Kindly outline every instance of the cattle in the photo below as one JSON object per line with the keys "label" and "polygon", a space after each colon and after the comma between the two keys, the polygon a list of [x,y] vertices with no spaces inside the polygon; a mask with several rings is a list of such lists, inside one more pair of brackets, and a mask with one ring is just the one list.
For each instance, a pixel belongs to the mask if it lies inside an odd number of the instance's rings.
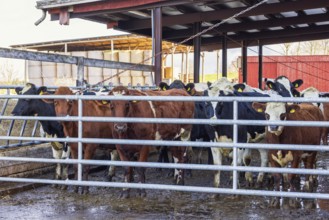
{"label": "cattle", "polygon": [[[309,87],[300,92],[300,97],[311,98],[317,98],[324,97],[316,88],[312,87]],[[325,121],[329,121],[329,103],[314,103],[312,104],[318,107],[319,107],[323,114],[324,118]],[[324,129],[322,140],[323,140],[323,144],[326,145],[328,144],[328,138],[329,128],[327,127],[322,128]]]}
{"label": "cattle", "polygon": [[[320,145],[322,134],[322,127],[284,126],[270,125],[266,127],[266,142],[270,144],[289,144],[296,145],[292,150],[269,150],[268,155],[271,167],[284,167],[289,163],[291,164],[291,168],[299,168],[301,162],[303,161],[305,169],[314,169],[316,160],[317,151],[304,151],[298,149],[298,145]],[[253,108],[258,112],[263,113],[268,121],[323,121],[323,115],[318,107],[306,103],[300,104],[288,104],[279,102],[259,103],[253,103]],[[312,191],[312,186],[315,181],[312,175],[306,175],[305,179],[304,190],[310,192]],[[274,190],[279,192],[280,186],[281,174],[277,173],[273,173],[274,181]],[[296,187],[294,183],[296,179],[296,174],[290,173],[288,176],[288,181],[290,185],[290,191],[296,191]],[[271,201],[270,206],[275,207],[280,207],[280,201],[278,197],[274,197]],[[288,204],[292,207],[297,207],[297,203],[295,199],[291,199]]]}
{"label": "cattle", "polygon": [[[211,97],[269,97],[268,95],[255,92],[247,93],[249,92],[239,92],[235,91],[232,85],[228,80],[222,80],[214,84],[208,83],[209,88],[205,93]],[[254,126],[238,125],[238,142],[243,143],[260,142],[264,141],[265,126]],[[218,102],[214,101],[209,105],[207,107],[207,117],[214,120],[221,119],[233,119],[233,102]],[[240,120],[265,120],[265,116],[252,109],[252,102],[238,102],[238,113],[237,118]],[[215,125],[217,141],[220,142],[233,142],[233,125]],[[222,156],[230,156],[231,152],[231,149],[217,148],[212,148],[214,164],[222,165]],[[251,161],[251,149],[238,149],[238,165],[242,165],[249,166]],[[268,163],[267,153],[267,149],[258,149],[261,159],[261,166],[266,167]],[[219,187],[220,183],[220,171],[216,171],[214,178],[214,183],[215,187]],[[253,179],[250,172],[246,172],[245,177],[248,185],[253,186]],[[264,177],[264,173],[260,172],[257,178],[256,187],[260,186],[263,182]]]}
{"label": "cattle", "polygon": [[[41,99],[19,99],[12,112],[13,115],[26,116],[31,116],[35,115],[40,116],[56,116],[55,110],[53,105],[45,102]],[[42,130],[46,135],[48,137],[56,137],[61,138],[65,137],[64,134],[62,125],[56,121],[47,121],[41,120],[40,122]],[[70,149],[65,143],[61,142],[51,142],[53,157],[56,159],[64,159],[69,158],[70,153]],[[37,88],[33,83],[27,83],[24,88],[20,87],[15,88],[16,93],[20,95],[41,95],[46,91],[46,87],[41,87]],[[63,165],[63,167],[58,163],[55,170],[55,180],[63,179],[64,180],[68,178],[68,165]]]}
{"label": "cattle", "polygon": [[[82,124],[83,128],[82,135],[83,138],[112,138],[112,123],[106,122],[83,122]],[[96,117],[110,117],[111,113],[108,102],[100,100],[85,100],[82,102],[83,106],[82,110],[83,116]],[[55,108],[56,115],[60,117],[68,116],[78,116],[78,100],[60,99],[54,99],[53,101]],[[64,129],[64,133],[66,137],[78,137],[78,122],[74,121],[60,121]],[[100,147],[100,144],[90,143],[83,143],[83,159],[92,159],[97,147]],[[57,95],[74,95],[73,91],[67,87],[59,87],[54,94]],[[71,152],[73,160],[78,158],[78,143],[71,143]],[[83,165],[83,180],[88,180],[90,165]],[[82,188],[82,193],[88,194],[89,188],[86,186]],[[104,145],[110,150],[115,150],[115,145]],[[111,159],[114,160],[116,159],[116,152],[112,151],[111,155]],[[77,178],[77,164],[74,167],[75,174],[75,178]],[[114,174],[114,170],[112,167],[112,173],[110,173],[110,179]],[[78,187],[75,187],[74,191],[78,193]]]}
{"label": "cattle", "polygon": [[[158,85],[161,90],[166,90],[175,88],[176,89],[183,89],[187,91],[191,96],[203,96],[205,91],[197,90],[195,88],[201,89],[205,88],[206,84],[202,83],[189,83],[186,85],[180,80],[176,80],[169,85],[163,82]],[[193,124],[191,135],[191,141],[214,141],[215,137],[214,130],[211,125],[203,124]],[[207,119],[206,114],[206,105],[210,103],[204,102],[199,101],[195,103],[194,119]],[[198,163],[202,163],[201,159],[202,153],[203,148],[196,150],[198,148],[194,148],[194,152],[196,151],[197,157],[196,162]],[[211,153],[209,147],[208,156],[208,163],[212,165],[212,158]]]}
{"label": "cattle", "polygon": [[[114,117],[130,117],[153,118],[193,118],[194,110],[194,102],[148,101],[135,101],[113,100],[110,103],[110,108]],[[189,141],[192,128],[192,125],[186,124],[138,123],[120,123],[118,122],[113,124],[113,134],[115,137],[122,138],[148,140],[176,140]],[[131,90],[119,85],[111,90],[110,95],[119,96],[189,96],[186,92],[182,90],[175,89],[164,91],[146,91],[142,92],[137,90]],[[131,160],[128,156],[136,152],[139,152],[139,161],[146,161],[149,147],[145,146],[137,146],[117,145],[117,149],[121,160]],[[186,147],[171,147],[169,148],[173,155],[175,163],[185,163],[184,157],[186,154]],[[175,171],[174,178],[176,184],[184,184],[184,171],[176,169]],[[126,168],[125,177],[125,182],[131,182],[131,168]],[[140,176],[139,181],[145,183],[144,168],[140,168],[138,171]],[[123,194],[124,197],[129,197],[129,189],[124,189]],[[145,191],[141,190],[140,192],[143,197],[145,195]]]}
{"label": "cattle", "polygon": [[279,95],[283,97],[293,97],[297,95],[293,95],[299,92],[296,89],[300,87],[303,83],[303,81],[302,79],[298,79],[292,82],[285,76],[280,76],[278,77],[272,81],[273,80],[267,80],[266,83],[267,87],[271,90],[275,91]]}

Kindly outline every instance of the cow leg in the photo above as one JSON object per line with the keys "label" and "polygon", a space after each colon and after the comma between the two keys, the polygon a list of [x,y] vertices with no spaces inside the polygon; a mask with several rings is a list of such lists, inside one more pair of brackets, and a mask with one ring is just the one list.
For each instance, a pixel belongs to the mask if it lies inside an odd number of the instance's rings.
{"label": "cow leg", "polygon": [[[185,163],[184,156],[186,156],[186,152],[187,148],[185,147],[170,147],[170,149],[172,153],[174,161],[174,163]],[[184,169],[175,169],[174,174],[174,183],[178,185],[184,185]]]}
{"label": "cow leg", "polygon": [[[317,152],[312,152],[311,154],[307,156],[302,159],[303,160],[304,166],[307,169],[315,169],[316,157]],[[305,177],[305,183],[303,189],[304,191],[308,192],[312,192],[313,190],[314,185],[316,178],[313,177],[313,175],[306,174]]]}
{"label": "cow leg", "polygon": [[[260,154],[261,163],[261,167],[267,167],[268,165],[268,150],[264,149],[258,149],[258,150]],[[256,186],[256,188],[258,188],[262,186],[263,185],[264,177],[265,173],[263,172],[259,172],[257,179]]]}
{"label": "cow leg", "polygon": [[[68,172],[69,164],[63,164],[62,167],[62,179],[64,180],[68,180]],[[70,156],[70,152],[71,150],[69,146],[65,146],[63,151],[62,158],[60,159],[67,160],[68,160]],[[65,190],[67,189],[67,185],[62,185],[62,189]],[[67,145],[67,143],[64,144]]]}
{"label": "cow leg", "polygon": [[[121,161],[129,161],[129,158],[127,156],[123,146],[121,145],[116,145],[116,149],[119,155]],[[132,176],[132,172],[133,172],[131,167],[124,167],[124,182],[131,182]],[[120,195],[120,198],[129,198],[130,194],[130,189],[128,188],[123,188],[123,190]]]}
{"label": "cow leg", "polygon": [[[71,151],[72,159],[77,159],[78,157],[78,147],[77,143],[71,143]],[[76,164],[73,165],[74,175],[74,179],[77,180],[78,172],[78,165]],[[74,192],[77,193],[78,193],[79,186],[75,185],[77,186],[74,186]]]}
{"label": "cow leg", "polygon": [[[274,192],[275,191],[280,191],[280,184],[282,177],[283,176],[279,173],[272,173],[273,183]],[[276,155],[276,150],[270,150],[268,155],[270,163],[269,161],[270,168],[271,167],[280,167],[278,163],[277,162],[273,160],[272,155]],[[280,208],[280,197],[273,197],[270,202],[269,206],[273,208]]]}
{"label": "cow leg", "polygon": [[[212,152],[214,165],[222,165],[222,154],[219,148],[211,148],[211,150]],[[219,188],[220,184],[220,170],[216,171],[215,170],[214,179],[214,187]]]}
{"label": "cow leg", "polygon": [[[296,184],[300,185],[300,182],[296,183],[296,179],[297,175],[293,173],[289,173],[291,174],[288,174],[288,179],[290,186],[290,190],[291,192],[295,192],[296,190]],[[300,205],[296,198],[290,198],[289,201],[289,206],[292,208],[299,208],[300,206]],[[299,168],[300,163],[301,161],[300,157],[296,156],[293,160],[291,164],[291,168]]]}
{"label": "cow leg", "polygon": [[[139,160],[137,161],[142,162],[147,162],[148,157],[149,153],[149,146],[143,146],[141,151],[140,153]],[[137,167],[136,170],[138,174],[139,178],[139,182],[141,183],[145,183],[145,168],[143,167]],[[145,189],[139,189],[139,194],[141,197],[145,197],[146,196],[146,192]]]}
{"label": "cow leg", "polygon": [[[184,158],[184,162],[187,163],[191,163],[192,161],[193,156],[194,158],[194,153],[192,147],[186,147],[186,150],[183,156]],[[186,176],[191,177],[192,177],[192,170],[190,169],[186,169]]]}
{"label": "cow leg", "polygon": [[[63,150],[62,149],[58,149],[52,146],[52,150],[53,158],[56,159],[61,159],[62,157]],[[55,175],[54,179],[56,180],[60,180],[61,178],[61,163],[57,163],[56,166],[55,171]],[[55,185],[52,186],[57,187],[56,183]]]}
{"label": "cow leg", "polygon": [[[88,160],[92,159],[96,149],[98,146],[98,144],[86,144],[84,147],[84,157],[82,157],[86,160]],[[83,165],[82,174],[83,174],[82,179],[84,181],[88,181],[88,178],[90,169],[90,165]],[[83,185],[81,194],[88,194],[89,192],[89,186],[84,186]]]}
{"label": "cow leg", "polygon": [[[112,179],[115,175],[115,171],[116,167],[113,165],[109,166],[109,168],[107,178],[108,181],[112,181]],[[112,150],[111,153],[111,159],[112,161],[116,161],[120,158],[119,157],[117,150]]]}
{"label": "cow leg", "polygon": [[[250,166],[251,160],[251,149],[241,149],[237,150],[240,151],[239,156],[240,159],[238,159],[238,166],[242,165],[241,161],[241,157],[242,158],[244,167],[245,166]],[[246,173],[245,171],[245,178],[247,186],[248,187],[254,186],[253,185],[253,177],[251,172],[247,171]],[[242,154],[242,157],[241,156],[240,154]],[[239,181],[238,182],[239,184]]]}

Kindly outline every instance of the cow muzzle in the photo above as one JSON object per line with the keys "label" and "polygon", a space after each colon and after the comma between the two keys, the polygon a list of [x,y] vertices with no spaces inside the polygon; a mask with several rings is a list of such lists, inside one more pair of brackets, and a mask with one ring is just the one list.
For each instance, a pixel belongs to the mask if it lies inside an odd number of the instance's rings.
{"label": "cow muzzle", "polygon": [[114,125],[114,130],[119,133],[123,133],[127,131],[127,124],[125,124],[119,123],[121,124],[117,123],[115,124]]}
{"label": "cow muzzle", "polygon": [[269,130],[275,132],[273,131],[278,131],[279,127],[280,126],[275,125],[271,125],[270,127],[269,125]]}

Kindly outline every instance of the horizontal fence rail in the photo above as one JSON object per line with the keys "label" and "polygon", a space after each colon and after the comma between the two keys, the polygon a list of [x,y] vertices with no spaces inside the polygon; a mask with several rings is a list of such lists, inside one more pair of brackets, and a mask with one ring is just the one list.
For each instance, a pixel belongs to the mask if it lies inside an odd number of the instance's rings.
{"label": "horizontal fence rail", "polygon": [[91,67],[107,68],[118,69],[130,70],[154,72],[154,67],[149,65],[139,64],[135,64],[122,62],[118,62],[105,60],[86,58],[84,57],[72,56],[56,54],[52,54],[39,52],[35,52],[12,49],[0,48],[0,57],[19,59],[39,61],[62,63],[81,65]]}
{"label": "horizontal fence rail", "polygon": [[[88,186],[97,186],[123,188],[138,188],[164,190],[174,190],[191,192],[221,193],[225,194],[292,197],[319,199],[329,199],[329,193],[282,192],[263,190],[237,189],[236,179],[231,189],[223,188],[169,185],[148,183],[144,184],[133,183],[115,182],[86,181],[81,178],[83,165],[118,166],[126,166],[156,168],[174,168],[217,171],[216,170],[233,172],[233,176],[236,177],[238,172],[243,172],[248,171],[253,172],[309,174],[316,175],[329,175],[329,170],[323,169],[303,169],[260,167],[237,166],[237,149],[241,148],[260,149],[280,149],[287,150],[296,149],[296,145],[288,145],[257,143],[237,143],[237,129],[238,125],[256,125],[260,126],[273,125],[296,126],[329,127],[329,122],[282,121],[278,122],[247,120],[237,120],[238,107],[237,103],[254,101],[259,102],[295,102],[324,103],[329,102],[329,99],[323,98],[286,98],[254,97],[178,97],[163,96],[159,97],[153,96],[85,96],[79,95],[65,96],[43,95],[42,97],[33,95],[0,95],[0,99],[41,99],[70,99],[79,101],[79,116],[55,117],[25,116],[0,116],[0,121],[7,120],[29,120],[38,121],[42,120],[65,121],[77,121],[79,124],[79,137],[55,138],[29,137],[15,136],[0,136],[0,140],[9,140],[30,141],[42,143],[54,141],[69,142],[78,142],[80,147],[78,159],[70,159],[64,160],[44,158],[8,157],[0,157],[0,163],[3,161],[19,161],[41,163],[45,163],[78,164],[79,174],[78,180],[55,180],[32,178],[22,178],[0,177],[0,181],[11,182],[21,182]],[[86,117],[81,115],[81,111],[83,104],[83,100],[122,100],[157,101],[174,101],[178,102],[183,101],[203,101],[212,102],[217,101],[230,102],[234,102],[234,116],[232,120],[190,119],[185,119],[129,118],[102,117]],[[82,132],[83,122],[121,122],[144,123],[158,123],[163,124],[167,123],[184,124],[207,124],[218,125],[220,124],[233,125],[234,129],[234,139],[232,143],[214,142],[189,142],[154,140],[135,140],[113,139],[87,138],[82,137]],[[170,147],[177,146],[228,148],[233,148],[233,165],[179,164],[148,162],[135,162],[92,160],[82,160],[82,143],[113,144],[117,144],[159,146],[166,146]],[[319,146],[311,145],[298,145],[298,150],[313,150],[326,152],[329,151],[329,147],[323,145]]]}

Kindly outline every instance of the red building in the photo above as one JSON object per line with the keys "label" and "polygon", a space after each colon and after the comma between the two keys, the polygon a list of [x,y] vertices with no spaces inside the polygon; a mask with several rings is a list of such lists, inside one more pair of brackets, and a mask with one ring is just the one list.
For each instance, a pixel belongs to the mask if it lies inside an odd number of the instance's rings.
{"label": "red building", "polygon": [[[322,92],[329,92],[329,55],[314,55],[312,56],[263,56],[263,78],[275,78],[282,75],[287,76],[292,82],[296,79],[303,79],[304,83],[299,90],[300,91],[308,87],[312,86],[316,88]],[[247,84],[253,87],[258,87],[258,56],[248,56],[247,61]],[[240,67],[239,72],[239,81],[242,82],[242,72]]]}

